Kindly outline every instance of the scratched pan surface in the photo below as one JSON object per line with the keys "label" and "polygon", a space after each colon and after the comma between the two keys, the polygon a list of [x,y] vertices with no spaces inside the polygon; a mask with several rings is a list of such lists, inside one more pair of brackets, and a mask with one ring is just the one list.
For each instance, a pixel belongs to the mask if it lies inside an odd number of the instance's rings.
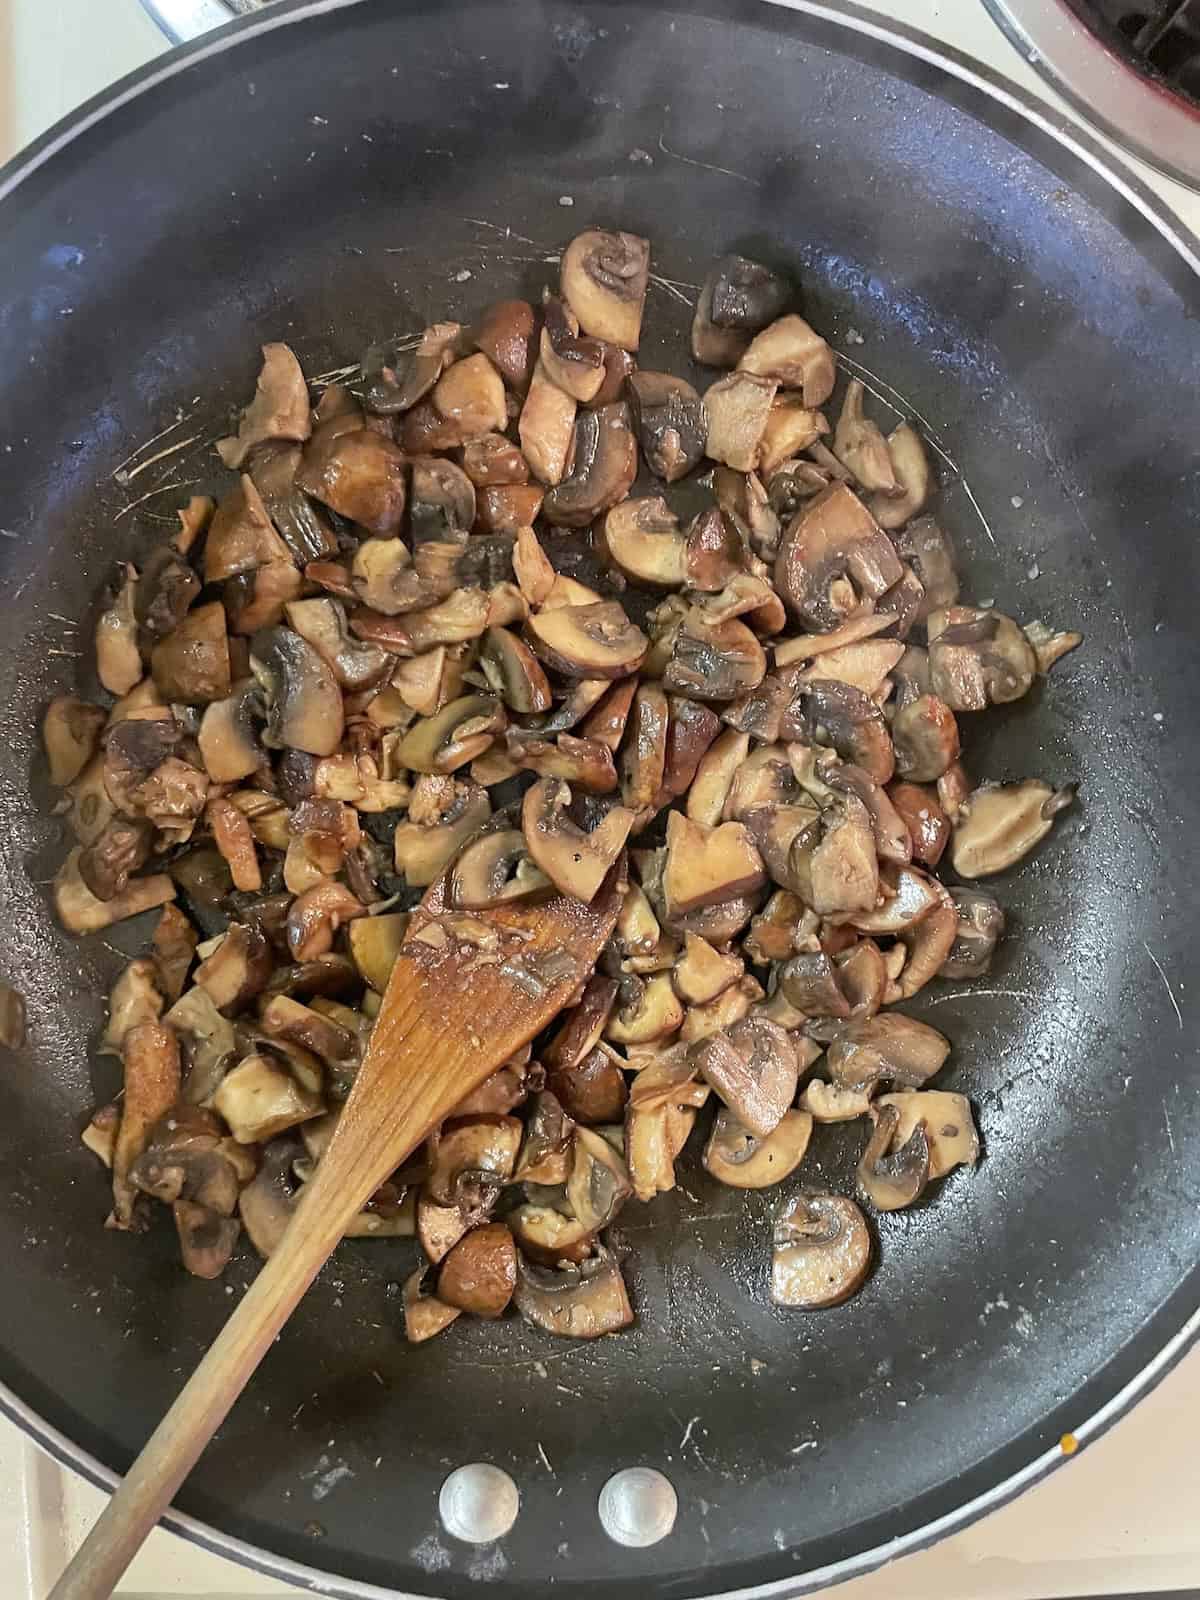
{"label": "scratched pan surface", "polygon": [[[0,595],[3,599],[0,972],[29,997],[32,1045],[0,1071],[0,1370],[11,1411],[95,1476],[127,1463],[230,1307],[226,1292],[185,1278],[166,1228],[138,1244],[103,1230],[104,1184],[76,1132],[114,1072],[93,1053],[116,951],[54,931],[44,883],[61,849],[34,747],[39,707],[71,677],[113,557],[138,555],[174,495],[120,515],[171,463],[118,490],[111,470],[183,406],[206,441],[250,390],[260,340],[288,338],[312,374],[355,360],[368,339],[543,282],[543,257],[590,220],[650,234],[661,276],[694,285],[719,250],[764,251],[798,270],[812,321],[917,409],[974,494],[942,459],[942,513],[962,546],[972,594],[1087,634],[1044,691],[970,729],[972,767],[988,776],[1080,779],[1082,800],[1032,862],[997,882],[1012,928],[991,978],[974,991],[939,985],[916,1006],[955,1040],[944,1083],[974,1097],[988,1154],[917,1209],[878,1221],[879,1270],[851,1304],[805,1319],[766,1304],[768,1194],[747,1198],[707,1183],[690,1152],[679,1192],[619,1222],[638,1327],[595,1346],[558,1344],[514,1322],[462,1325],[423,1349],[404,1347],[396,1285],[410,1267],[407,1243],[349,1246],[327,1269],[179,1499],[192,1535],[327,1591],[526,1595],[560,1588],[585,1600],[714,1594],[844,1574],[990,1505],[1044,1468],[1057,1440],[1166,1366],[1187,1337],[1200,1283],[1200,1087],[1194,971],[1198,809],[1197,279],[1181,250],[1089,160],[980,85],[864,30],[853,12],[504,1],[414,4],[288,7],[141,77],[43,145],[0,203]],[[482,1458],[510,1470],[523,1495],[519,1521],[501,1545],[476,1551],[439,1532],[435,1493],[448,1468]],[[613,1469],[642,1462],[666,1470],[680,1493],[676,1533],[645,1552],[609,1545],[595,1520],[596,1493]],[[656,285],[643,362],[679,367],[688,310]],[[846,1185],[860,1133],[831,1130],[801,1176]],[[203,477],[210,456],[181,453],[174,479]],[[235,1294],[254,1270],[244,1259],[228,1275]]]}

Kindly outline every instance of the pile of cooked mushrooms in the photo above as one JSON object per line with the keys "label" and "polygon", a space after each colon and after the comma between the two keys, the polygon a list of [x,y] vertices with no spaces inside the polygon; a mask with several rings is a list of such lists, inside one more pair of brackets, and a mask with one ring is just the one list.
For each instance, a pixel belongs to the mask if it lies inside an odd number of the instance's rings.
{"label": "pile of cooked mushrooms", "polygon": [[[965,1096],[930,1086],[951,1048],[939,1031],[893,1008],[935,980],[984,974],[1005,924],[1000,904],[974,881],[1009,868],[1040,842],[1073,792],[1038,779],[976,786],[960,762],[958,717],[1019,698],[1079,637],[963,602],[950,539],[925,508],[936,487],[919,431],[906,422],[885,437],[851,380],[829,422],[838,369],[830,346],[798,313],[791,279],[736,254],[719,260],[702,288],[691,333],[696,362],[727,370],[706,388],[636,365],[651,257],[646,239],[591,229],[565,249],[557,293],[493,304],[472,327],[448,321],[366,353],[360,390],[327,386],[317,402],[287,345],[266,345],[256,393],[218,454],[236,478],[219,500],[194,497],[140,568],[124,564],[96,631],[96,668],[111,705],[57,697],[45,713],[45,750],[74,842],[53,887],[60,922],[78,935],[157,908],[152,944],[115,983],[102,1048],[123,1063],[123,1095],[95,1112],[82,1138],[112,1172],[111,1228],[143,1230],[155,1199],[171,1206],[186,1268],[206,1278],[224,1270],[242,1230],[269,1256],[337,1126],[416,900],[435,881],[464,913],[557,893],[590,900],[615,864],[629,869],[617,930],[573,1007],[477,1090],[371,1200],[349,1231],[352,1238],[417,1237],[426,1260],[404,1289],[407,1337],[426,1340],[465,1312],[496,1318],[512,1303],[535,1326],[578,1339],[612,1332],[633,1319],[619,1264],[603,1237],[623,1206],[667,1192],[702,1107],[716,1096],[702,1163],[714,1180],[743,1189],[777,1185],[800,1169],[816,1124],[864,1120],[859,1199],[880,1212],[907,1207],[980,1148]],[[826,1307],[853,1293],[869,1270],[872,1235],[854,1199],[795,1189],[775,1222],[770,1294],[783,1307]],[[682,526],[669,495],[687,477],[701,509]],[[961,884],[935,875],[945,855]]]}

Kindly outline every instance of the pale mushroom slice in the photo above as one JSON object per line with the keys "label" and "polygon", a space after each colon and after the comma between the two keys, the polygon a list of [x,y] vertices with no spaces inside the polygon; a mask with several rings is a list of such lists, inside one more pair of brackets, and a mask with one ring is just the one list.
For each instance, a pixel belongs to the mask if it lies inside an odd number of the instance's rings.
{"label": "pale mushroom slice", "polygon": [[538,361],[518,422],[518,433],[522,451],[534,476],[544,485],[553,486],[561,482],[565,473],[574,437],[576,401],[556,384]]}
{"label": "pale mushroom slice", "polygon": [[104,709],[67,695],[59,695],[50,700],[42,724],[42,737],[49,764],[51,784],[64,789],[76,780],[96,754],[108,715]]}
{"label": "pale mushroom slice", "polygon": [[574,238],[562,255],[561,293],[585,333],[632,352],[639,348],[643,311],[649,275],[650,248],[648,239],[620,231],[589,230]]}
{"label": "pale mushroom slice", "polygon": [[599,1244],[594,1255],[577,1264],[567,1264],[554,1269],[539,1267],[521,1257],[518,1261],[517,1284],[513,1299],[518,1312],[532,1325],[562,1337],[589,1339],[619,1331],[633,1322],[633,1312],[619,1267],[614,1257]]}
{"label": "pale mushroom slice", "polygon": [[834,436],[834,451],[838,458],[852,473],[864,492],[895,496],[899,489],[887,442],[876,424],[865,417],[864,408],[865,387],[859,379],[852,379],[848,385]]}
{"label": "pale mushroom slice", "polygon": [[526,791],[522,806],[522,827],[531,857],[563,894],[587,901],[592,900],[623,849],[635,816],[625,807],[613,806],[590,832],[586,832],[567,815],[571,797],[570,786],[558,779],[542,779]]}
{"label": "pale mushroom slice", "polygon": [[1027,694],[1038,671],[1037,657],[1024,631],[1010,618],[996,610],[954,605],[931,612],[926,619],[929,641],[929,664],[932,690],[954,711],[984,710],[989,705],[1008,703]]}
{"label": "pale mushroom slice", "polygon": [[430,1286],[431,1266],[425,1263],[405,1280],[403,1291],[403,1302],[405,1334],[409,1343],[424,1343],[446,1329],[462,1314],[462,1308],[442,1301]]}
{"label": "pale mushroom slice", "polygon": [[747,828],[740,822],[727,822],[711,828],[696,822],[673,810],[667,818],[667,859],[662,883],[670,916],[674,916],[755,892],[765,884],[766,874],[761,857]]}
{"label": "pale mushroom slice", "polygon": [[836,370],[833,354],[827,342],[798,315],[791,314],[779,318],[757,334],[738,362],[739,370],[775,380],[781,387],[801,391],[805,406],[817,408],[824,404],[833,392]]}
{"label": "pale mushroom slice", "polygon": [[895,491],[871,494],[868,503],[880,526],[889,531],[901,528],[922,511],[931,491],[931,474],[927,455],[920,434],[911,423],[906,422],[899,425],[887,438],[887,448],[895,483]]}
{"label": "pale mushroom slice", "polygon": [[717,1114],[704,1155],[704,1166],[711,1176],[728,1186],[749,1189],[760,1189],[781,1182],[799,1166],[808,1147],[813,1125],[813,1116],[807,1110],[787,1110],[770,1134],[760,1139],[744,1126],[728,1108],[722,1108]]}
{"label": "pale mushroom slice", "polygon": [[777,381],[737,370],[716,381],[704,394],[703,405],[707,420],[705,452],[711,459],[744,472],[753,471],[757,466],[778,386]]}
{"label": "pale mushroom slice", "polygon": [[278,439],[301,442],[308,439],[312,430],[308,387],[298,360],[288,344],[277,342],[262,345],[263,360],[253,399],[242,414],[236,436],[219,440],[216,447],[226,467],[240,469],[253,448],[265,440]]}
{"label": "pale mushroom slice", "polygon": [[996,947],[1005,927],[1005,913],[996,898],[985,890],[956,886],[948,890],[956,911],[957,925],[954,940],[940,970],[939,976],[950,979],[974,978],[988,974]]}
{"label": "pale mushroom slice", "polygon": [[895,1211],[911,1205],[922,1194],[930,1175],[930,1143],[924,1123],[917,1120],[908,1139],[896,1148],[894,1141],[901,1118],[900,1109],[893,1104],[878,1109],[872,1106],[870,1113],[875,1126],[857,1168],[858,1186],[864,1198],[880,1211]]}
{"label": "pale mushroom slice", "polygon": [[840,1195],[801,1195],[774,1224],[770,1295],[775,1304],[791,1309],[812,1310],[838,1305],[855,1293],[867,1277],[872,1255],[871,1238],[862,1214],[854,1202]]}
{"label": "pale mushroom slice", "polygon": [[965,1095],[943,1090],[920,1090],[885,1094],[875,1103],[879,1107],[894,1106],[899,1112],[899,1119],[892,1135],[891,1151],[898,1151],[911,1137],[918,1125],[924,1128],[929,1148],[929,1179],[941,1178],[958,1166],[976,1166],[980,1155],[980,1143],[970,1103]]}
{"label": "pale mushroom slice", "polygon": [[1075,800],[1075,785],[1055,789],[1042,780],[1030,779],[1007,785],[984,785],[974,790],[959,807],[951,842],[951,860],[955,871],[965,878],[975,879],[1004,871],[1029,854],[1050,832],[1056,817]]}
{"label": "pale mushroom slice", "polygon": [[604,545],[609,557],[627,577],[649,586],[671,587],[682,586],[687,578],[687,541],[679,529],[678,519],[661,496],[628,499],[610,510],[604,520]]}
{"label": "pale mushroom slice", "polygon": [[814,1077],[804,1087],[798,1105],[812,1115],[814,1122],[821,1124],[854,1120],[867,1114],[871,1102],[869,1089],[845,1087]]}
{"label": "pale mushroom slice", "polygon": [[619,678],[637,671],[646,654],[648,642],[644,633],[632,623],[619,603],[611,600],[544,608],[530,618],[526,625],[526,635],[534,651],[549,667],[570,677],[590,679]]}

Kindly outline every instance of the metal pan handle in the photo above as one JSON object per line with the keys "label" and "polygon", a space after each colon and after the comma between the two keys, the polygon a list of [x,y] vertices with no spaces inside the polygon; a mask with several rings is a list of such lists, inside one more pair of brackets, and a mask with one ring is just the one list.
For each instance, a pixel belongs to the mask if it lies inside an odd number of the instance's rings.
{"label": "metal pan handle", "polygon": [[173,44],[181,44],[197,38],[207,32],[232,20],[235,16],[258,9],[263,0],[141,0],[142,6]]}

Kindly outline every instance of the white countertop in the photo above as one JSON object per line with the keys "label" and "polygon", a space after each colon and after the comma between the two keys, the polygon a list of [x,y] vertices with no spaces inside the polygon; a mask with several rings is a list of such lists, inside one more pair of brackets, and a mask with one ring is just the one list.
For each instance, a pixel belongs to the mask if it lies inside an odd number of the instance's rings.
{"label": "white countertop", "polygon": [[[1196,1350],[1133,1413],[1035,1490],[937,1547],[837,1589],[836,1600],[1027,1600],[1200,1588],[1200,1520],[1196,1508],[1196,1439],[1200,1432],[1200,1350]],[[0,0],[0,161],[74,106],[165,46],[135,0]],[[0,1600],[41,1600],[102,1505],[102,1495],[51,1462],[12,1426],[0,1420]],[[232,1600],[291,1595],[295,1592],[160,1533],[154,1534],[117,1590],[121,1600]],[[875,7],[974,55],[1046,99],[1054,98],[1004,40],[976,0],[877,0]],[[1194,231],[1200,233],[1200,197],[1130,161]]]}

